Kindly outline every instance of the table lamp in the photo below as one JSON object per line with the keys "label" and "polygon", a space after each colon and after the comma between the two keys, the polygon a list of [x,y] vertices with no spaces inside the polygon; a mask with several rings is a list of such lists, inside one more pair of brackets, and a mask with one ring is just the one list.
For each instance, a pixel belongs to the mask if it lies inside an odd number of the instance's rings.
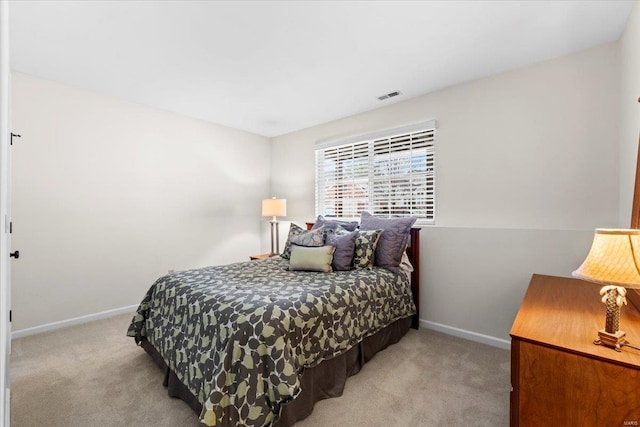
{"label": "table lamp", "polygon": [[606,317],[605,328],[598,332],[598,338],[594,340],[594,344],[608,346],[620,352],[623,345],[630,345],[625,339],[625,333],[619,329],[620,307],[626,303],[626,288],[640,288],[640,230],[632,229],[596,229],[591,249],[585,260],[579,268],[572,273],[573,277],[604,285],[600,291],[602,302],[606,304]]}
{"label": "table lamp", "polygon": [[279,224],[277,220],[278,216],[282,217],[286,216],[286,199],[277,199],[274,197],[270,199],[264,199],[262,202],[262,216],[268,217],[272,217],[270,222],[271,232],[271,248],[270,257],[279,254]]}

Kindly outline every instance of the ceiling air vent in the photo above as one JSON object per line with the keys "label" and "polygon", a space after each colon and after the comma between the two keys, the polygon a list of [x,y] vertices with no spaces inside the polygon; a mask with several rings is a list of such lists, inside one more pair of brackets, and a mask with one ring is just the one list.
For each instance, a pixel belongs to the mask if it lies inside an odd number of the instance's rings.
{"label": "ceiling air vent", "polygon": [[399,91],[395,91],[390,93],[377,97],[381,101],[390,98],[400,95],[400,93]]}

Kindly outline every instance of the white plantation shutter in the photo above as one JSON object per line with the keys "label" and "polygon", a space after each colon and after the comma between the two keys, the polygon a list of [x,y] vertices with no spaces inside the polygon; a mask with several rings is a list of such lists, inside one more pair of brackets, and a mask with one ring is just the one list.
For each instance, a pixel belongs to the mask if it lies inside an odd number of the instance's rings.
{"label": "white plantation shutter", "polygon": [[434,223],[435,186],[434,163],[434,139],[436,125],[435,121],[423,123],[389,131],[321,144],[316,146],[316,215],[344,218],[357,218],[364,209],[377,216],[390,217],[416,216],[422,223]]}

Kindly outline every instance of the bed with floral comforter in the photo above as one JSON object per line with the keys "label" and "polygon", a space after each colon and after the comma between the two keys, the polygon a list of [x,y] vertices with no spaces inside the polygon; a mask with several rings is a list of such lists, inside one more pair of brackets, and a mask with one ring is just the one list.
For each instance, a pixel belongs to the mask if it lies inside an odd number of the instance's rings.
{"label": "bed with floral comforter", "polygon": [[155,347],[169,367],[203,406],[200,418],[205,425],[234,425],[267,426],[276,421],[282,405],[295,398],[300,391],[300,376],[305,369],[344,353],[360,341],[396,321],[413,315],[415,311],[408,274],[402,270],[397,274],[383,268],[365,269],[327,273],[288,271],[288,261],[276,256],[269,259],[176,272],[160,278],[150,288],[137,310],[127,334],[139,341],[146,339]]}

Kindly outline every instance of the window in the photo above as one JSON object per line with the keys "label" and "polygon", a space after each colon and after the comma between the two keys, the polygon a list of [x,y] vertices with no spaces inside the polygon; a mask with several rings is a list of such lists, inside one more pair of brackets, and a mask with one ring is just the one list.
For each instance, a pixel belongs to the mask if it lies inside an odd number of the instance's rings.
{"label": "window", "polygon": [[434,141],[436,121],[424,123],[348,139],[318,144],[315,151],[316,163],[316,187],[315,191],[316,215],[344,218],[356,218],[364,209],[375,215],[386,217],[416,216],[422,223],[434,223],[435,180],[434,169]]}

